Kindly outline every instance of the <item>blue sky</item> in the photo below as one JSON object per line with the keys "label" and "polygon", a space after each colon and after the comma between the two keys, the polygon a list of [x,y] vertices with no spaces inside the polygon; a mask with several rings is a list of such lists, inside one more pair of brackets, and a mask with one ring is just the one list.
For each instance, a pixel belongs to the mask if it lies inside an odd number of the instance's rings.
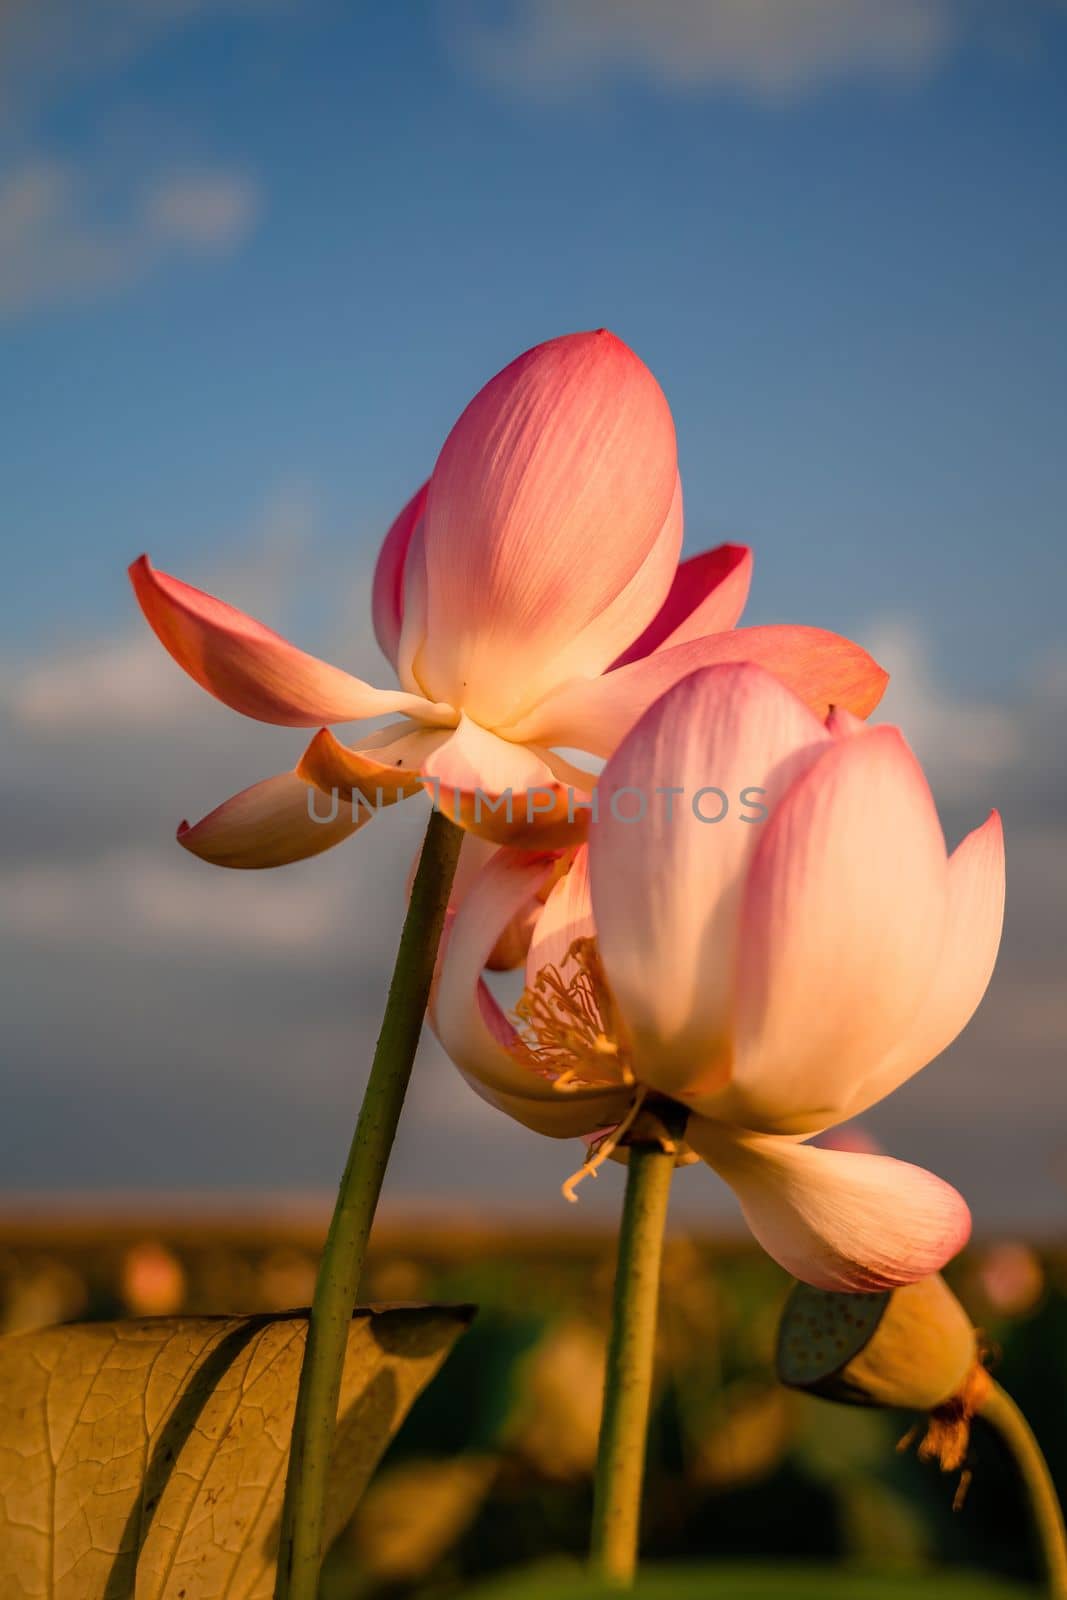
{"label": "blue sky", "polygon": [[245,6],[195,6],[103,62],[44,81],[7,140],[13,163],[46,157],[77,169],[89,228],[117,228],[139,190],[172,172],[236,173],[256,196],[247,226],[202,255],[179,244],[108,288],[71,288],[9,313],[3,328],[6,509],[15,555],[6,577],[18,633],[85,631],[126,604],[118,574],[143,545],[174,566],[196,561],[273,480],[313,483],[328,539],[343,542],[383,522],[431,462],[444,432],[473,389],[517,350],[561,330],[607,323],[636,347],[660,375],[678,419],[692,544],[722,533],[749,532],[757,544],[759,613],[856,625],[871,594],[936,626],[942,670],[989,684],[1011,681],[1060,636],[1064,472],[1060,440],[1065,379],[1067,14],[1033,15],[1017,39],[990,38],[960,19],[931,59],[897,70],[840,70],[771,96],[740,83],[671,81],[631,61],[546,84],[482,70],[462,7]]}
{"label": "blue sky", "polygon": [[[1022,863],[1002,997],[990,996],[981,1093],[954,1127],[962,1179],[976,1135],[996,1122],[995,1066],[1009,1040],[1033,1055],[1032,1126],[1048,1125],[1054,1069],[1066,1040],[1047,852],[1062,860],[1063,771],[1050,732],[1065,702],[1063,409],[1067,372],[1067,8],[964,0],[788,0],[747,11],[740,0],[347,6],[325,0],[97,0],[14,5],[0,76],[0,397],[4,426],[6,748],[15,752],[2,798],[28,916],[15,940],[31,996],[45,965],[94,1039],[89,1053],[125,1104],[95,1165],[69,1127],[51,1166],[29,1159],[57,1111],[88,1092],[69,1061],[70,1040],[36,1005],[8,1021],[17,1086],[0,1185],[53,1181],[64,1166],[86,1185],[153,1179],[142,1150],[176,1117],[174,1090],[123,1066],[123,983],[138,970],[138,1015],[187,1015],[206,980],[195,942],[137,950],[136,919],[90,956],[92,894],[106,895],[123,847],[140,873],[200,871],[171,845],[172,822],[259,776],[260,735],[167,687],[142,653],[123,569],[145,547],[161,567],[263,607],[309,647],[358,663],[370,638],[362,591],[381,531],[431,464],[447,429],[474,390],[520,349],[561,331],[606,324],[635,347],[662,380],[678,425],[690,549],[730,536],[756,546],[752,620],[799,620],[834,627],[897,651],[898,714],[940,776],[947,819],[969,827],[1009,791]],[[344,1105],[324,1079],[306,1154],[287,1169],[285,1059],[276,1057],[241,1183],[333,1181]],[[209,1084],[253,997],[244,980],[208,987],[214,1033],[190,1034],[182,1062]],[[939,1097],[905,1102],[889,1124],[933,1163],[967,1069]],[[79,824],[46,829],[29,799],[62,779],[64,750],[78,754]],[[239,1094],[215,1144],[202,1142],[196,1181],[227,1182]],[[1032,1203],[1013,1191],[1007,1213],[1048,1218],[1063,1201],[1059,1178]],[[298,890],[242,886],[231,897],[285,894],[278,916],[314,915]],[[357,987],[372,1017],[382,951],[364,950]],[[412,1169],[446,1183],[415,1131]],[[229,915],[214,884],[191,919]],[[67,905],[68,947],[41,911]],[[270,1054],[267,1037],[247,1046],[249,1073]],[[80,876],[67,889],[55,875],[57,850]],[[532,1188],[549,1159],[529,1146]],[[989,1151],[971,1160],[980,1188]]]}

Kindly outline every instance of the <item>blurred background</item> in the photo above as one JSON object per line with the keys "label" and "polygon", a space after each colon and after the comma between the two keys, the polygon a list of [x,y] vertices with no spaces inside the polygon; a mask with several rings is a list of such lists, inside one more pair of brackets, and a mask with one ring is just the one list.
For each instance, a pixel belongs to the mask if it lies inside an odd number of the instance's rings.
{"label": "blurred background", "polygon": [[[975,1422],[961,1507],[952,1510],[961,1479],[896,1448],[915,1419],[905,1414],[840,1406],[780,1387],[774,1376],[775,1334],[790,1280],[751,1245],[675,1226],[665,1256],[642,1548],[652,1571],[663,1567],[662,1600],[828,1600],[1026,1600],[1039,1576],[1018,1486],[995,1435]],[[476,1592],[498,1600],[558,1600],[586,1551],[614,1257],[609,1231],[584,1222],[465,1222],[447,1214],[412,1225],[386,1219],[376,1231],[367,1273],[367,1299],[477,1303],[478,1317],[403,1424],[357,1512],[328,1557],[321,1600],[450,1600]],[[322,1219],[280,1211],[259,1217],[204,1205],[177,1215],[131,1206],[0,1220],[0,1269],[6,1330],[29,1329],[64,1319],[285,1310],[311,1297]],[[998,1378],[1028,1412],[1059,1485],[1067,1484],[1067,1251],[1006,1240],[972,1247],[951,1267],[950,1281],[984,1334]]]}
{"label": "blurred background", "polygon": [[[368,618],[377,543],[475,389],[521,349],[560,332],[605,324],[634,346],[663,382],[678,425],[690,551],[729,537],[753,544],[757,570],[747,620],[813,622],[860,638],[894,674],[882,715],[901,723],[927,766],[951,845],[996,803],[1007,823],[1010,899],[1002,958],[981,1014],[948,1054],[871,1116],[871,1129],[891,1153],[932,1166],[971,1200],[978,1244],[961,1268],[975,1315],[1004,1324],[1003,1346],[1063,1417],[1064,1048],[1067,1043],[1067,639],[1064,634],[1067,9],[1051,0],[647,0],[434,0],[398,7],[283,0],[0,0],[0,397],[5,567],[0,655],[1,1293],[7,1327],[131,1310],[268,1308],[302,1302],[358,1103],[423,816],[412,802],[320,860],[258,876],[213,872],[174,845],[174,826],[296,759],[302,735],[238,719],[185,680],[135,614],[124,567],[137,553],[251,611],[316,653],[384,682]],[[391,1299],[452,1292],[488,1307],[457,1359],[502,1375],[477,1401],[478,1439],[423,1409],[412,1419],[411,1460],[461,1455],[439,1544],[456,1573],[490,1562],[494,1536],[569,1550],[581,1538],[590,1418],[568,1423],[574,1460],[546,1460],[535,1419],[594,1360],[622,1174],[613,1167],[569,1209],[557,1187],[577,1163],[575,1150],[528,1134],[481,1105],[428,1041],[389,1178],[378,1266]],[[681,1173],[674,1198],[678,1300],[665,1340],[653,1540],[665,1551],[739,1548],[856,1550],[886,1516],[917,1563],[986,1537],[1005,1573],[1024,1565],[1011,1493],[977,1485],[964,1539],[945,1512],[952,1493],[891,1450],[894,1423],[791,1401],[769,1387],[765,1341],[738,1338],[751,1301],[770,1330],[786,1280],[749,1253],[730,1194],[699,1166]],[[543,1486],[536,1532],[511,1530],[532,1473]],[[984,1281],[990,1258],[1030,1287],[998,1302]],[[690,1370],[710,1352],[721,1385]]]}

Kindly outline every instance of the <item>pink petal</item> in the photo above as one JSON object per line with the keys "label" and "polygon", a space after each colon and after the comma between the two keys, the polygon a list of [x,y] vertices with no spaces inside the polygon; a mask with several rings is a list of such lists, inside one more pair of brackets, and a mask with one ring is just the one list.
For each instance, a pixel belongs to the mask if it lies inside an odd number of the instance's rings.
{"label": "pink petal", "polygon": [[851,1120],[842,1125],[829,1129],[815,1137],[811,1142],[821,1148],[864,1154],[883,1154],[882,1147],[861,1121]]}
{"label": "pink petal", "polygon": [[[550,876],[500,934],[486,962],[489,971],[510,971],[524,964],[531,939],[552,883]],[[483,869],[500,847],[468,831],[465,836],[450,895],[448,917],[453,919]],[[410,870],[407,888],[410,893],[418,862],[417,854]],[[556,871],[562,871],[565,863],[562,854]]]}
{"label": "pink petal", "polygon": [[184,821],[177,830],[177,841],[188,851],[211,864],[231,868],[254,869],[281,866],[315,856],[354,834],[372,815],[364,808],[354,821],[351,806],[339,802],[335,812],[307,782],[290,772],[266,779],[230,798],[193,826]]}
{"label": "pink petal", "polygon": [[683,534],[683,505],[681,484],[678,478],[673,499],[663,528],[641,566],[625,587],[594,619],[567,641],[559,641],[552,662],[553,685],[563,683],[574,677],[597,677],[617,658],[619,650],[629,644],[655,614],[667,595],[676,572]]}
{"label": "pink petal", "polygon": [[481,973],[498,938],[556,871],[556,857],[503,849],[496,854],[476,880],[452,922],[441,959],[430,1014],[431,1025],[446,1052],[482,1098],[534,1130],[555,1137],[577,1136],[621,1119],[632,1092],[628,1090],[560,1090],[516,1055],[516,1031],[484,983]]}
{"label": "pink petal", "polygon": [[947,901],[947,864],[942,833],[930,792],[918,763],[896,729],[882,725],[857,736],[833,741],[818,763],[792,786],[763,828],[747,878],[739,927],[734,1074],[723,1114],[747,1127],[779,1132],[814,1132],[846,1116],[855,1087],[913,1022],[941,948]]}
{"label": "pink petal", "polygon": [[691,1118],[686,1140],[734,1189],[753,1234],[769,1255],[791,1274],[815,1287],[837,1291],[870,1292],[893,1288],[934,1273],[959,1252],[969,1238],[971,1222],[968,1206],[954,1188],[924,1169],[883,1156],[831,1150],[776,1137],[738,1136],[704,1119]]}
{"label": "pink petal", "polygon": [[588,848],[584,845],[576,851],[568,869],[562,873],[549,894],[533,929],[526,960],[526,985],[532,986],[540,972],[550,965],[566,973],[568,952],[576,939],[592,937],[595,933],[589,883]]}
{"label": "pink petal", "polygon": [[886,1096],[948,1047],[969,1022],[984,995],[994,968],[1002,931],[1005,891],[1004,832],[999,814],[994,810],[984,824],[963,839],[948,861],[948,903],[942,944],[936,960],[931,965],[929,986],[911,1025],[893,1044],[876,1069],[856,1085],[847,1115],[854,1116]]}
{"label": "pink petal", "polygon": [[[534,897],[511,921],[498,937],[485,963],[487,970],[496,972],[511,971],[524,964],[542,907],[540,901]],[[476,837],[468,833],[467,838]]]}
{"label": "pink petal", "polygon": [[733,629],[744,608],[752,577],[752,553],[746,546],[726,543],[683,562],[679,565],[671,588],[661,608],[644,632],[612,665],[620,667],[661,649],[670,648],[710,634]]}
{"label": "pink petal", "polygon": [[415,662],[424,642],[426,633],[427,589],[425,553],[425,515],[413,531],[405,563],[401,629],[397,649],[397,675],[404,688],[410,693],[424,695],[424,689],[415,671]]}
{"label": "pink petal", "polygon": [[445,443],[431,480],[424,526],[428,592],[427,637],[414,667],[419,679],[486,726],[503,726],[556,683],[553,658],[610,605],[636,575],[662,533],[676,487],[677,469],[674,430],[667,402],[650,371],[620,340],[603,330],[553,340],[521,355],[484,387],[463,413]]}
{"label": "pink petal", "polygon": [[699,668],[719,664],[748,662],[764,667],[795,692],[820,719],[825,718],[831,705],[841,704],[864,716],[878,703],[888,676],[861,647],[835,634],[808,627],[777,625],[728,631],[662,650],[589,681],[576,680],[551,694],[508,730],[509,737],[537,744],[585,750],[601,756],[609,755],[643,712],[670,687]]}
{"label": "pink petal", "polygon": [[690,675],[660,699],[629,734],[603,772],[598,789],[599,821],[590,830],[589,852],[593,902],[602,955],[616,1000],[629,1028],[637,1078],[664,1092],[686,1098],[720,1088],[730,1070],[732,990],[744,873],[766,825],[754,820],[761,805],[772,811],[782,793],[832,743],[820,722],[788,689],[761,668],[745,664],[720,666]]}
{"label": "pink petal", "polygon": [[412,536],[424,512],[429,482],[422,486],[405,506],[391,526],[383,542],[375,569],[372,590],[372,617],[376,638],[387,659],[396,667],[404,609],[404,569]]}
{"label": "pink petal", "polygon": [[141,557],[129,569],[131,581],[146,619],[170,654],[198,684],[231,708],[257,720],[293,727],[359,719],[393,711],[415,714],[427,722],[447,720],[447,708],[434,707],[413,694],[378,690],[349,674],[298,649],[271,630],[235,608],[152,568],[146,555]]}
{"label": "pink petal", "polygon": [[579,793],[571,794],[571,773],[565,772],[561,783],[556,760],[550,765],[540,754],[501,738],[463,716],[458,727],[429,756],[423,766],[424,777],[433,787],[435,804],[458,825],[492,842],[536,849],[550,849],[579,843],[587,825],[587,813],[578,809]]}
{"label": "pink petal", "polygon": [[464,716],[434,753],[428,770],[450,789],[472,790],[480,786],[490,795],[502,794],[509,788],[518,793],[539,783],[552,781],[552,774],[541,759],[525,746],[511,743]]}

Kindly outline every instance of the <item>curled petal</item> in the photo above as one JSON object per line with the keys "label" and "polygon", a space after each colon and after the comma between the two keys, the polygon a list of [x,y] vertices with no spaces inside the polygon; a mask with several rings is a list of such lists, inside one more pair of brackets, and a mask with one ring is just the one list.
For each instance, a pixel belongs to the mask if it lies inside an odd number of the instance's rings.
{"label": "curled petal", "polygon": [[447,730],[430,730],[407,724],[404,732],[377,746],[369,739],[363,749],[353,749],[338,741],[329,729],[322,728],[308,746],[296,770],[303,781],[314,785],[325,794],[337,794],[347,802],[359,795],[373,808],[412,796],[425,788],[421,765],[434,748],[448,737]]}
{"label": "curled petal", "polygon": [[856,1084],[846,1115],[854,1116],[883,1098],[947,1048],[970,1021],[987,988],[995,963],[1002,931],[1005,891],[1004,832],[999,814],[994,810],[984,824],[963,839],[948,860],[948,901],[943,938],[938,956],[931,964],[929,986],[912,1024],[899,1036],[875,1070]]}
{"label": "curled petal", "polygon": [[704,666],[747,663],[762,666],[788,687],[821,719],[838,703],[865,717],[878,702],[888,676],[859,645],[822,630],[788,624],[730,630],[659,651],[592,680],[576,680],[551,694],[508,729],[508,738],[587,751],[608,757],[643,712],[678,681]]}
{"label": "curled petal", "polygon": [[737,954],[737,924],[746,870],[766,825],[758,817],[773,810],[792,782],[833,745],[819,720],[781,683],[757,666],[723,665],[690,675],[655,703],[625,739],[605,768],[598,787],[599,823],[590,830],[589,852],[593,903],[606,973],[631,1034],[637,1078],[664,1092],[684,1098],[715,1092],[729,1074],[732,1056],[732,986]]}
{"label": "curled petal", "polygon": [[528,788],[550,780],[553,776],[543,761],[527,747],[510,742],[463,716],[444,742],[440,743],[426,767],[449,790],[474,790],[480,786],[487,794],[496,795],[512,789],[517,795]]}
{"label": "curled petal", "polygon": [[591,786],[595,780],[566,769],[566,764],[500,738],[464,717],[453,733],[430,754],[423,765],[425,780],[433,787],[435,804],[458,825],[494,843],[537,849],[561,848],[580,841],[587,825],[587,813],[578,807],[585,794],[573,781],[577,775]]}
{"label": "curled petal", "polygon": [[431,1025],[449,1056],[482,1097],[532,1129],[558,1138],[586,1134],[620,1119],[631,1096],[630,1091],[556,1089],[549,1078],[521,1059],[517,1034],[481,977],[488,957],[500,935],[557,871],[556,857],[502,849],[495,855],[474,883],[451,923],[438,971],[430,1014]]}
{"label": "curled petal", "polygon": [[854,1088],[913,1022],[941,948],[947,898],[947,861],[939,820],[924,775],[897,729],[883,725],[853,737],[831,741],[819,761],[789,789],[764,826],[746,880],[739,925],[735,1009],[735,1062],[724,1116],[744,1126],[772,1132],[814,1132],[848,1115]]}
{"label": "curled petal", "polygon": [[[486,962],[489,971],[509,971],[524,964],[532,935],[551,885],[550,877],[511,920],[498,937]],[[451,922],[485,866],[492,858],[499,847],[467,830],[450,895],[448,916]],[[407,890],[410,895],[418,862],[417,853],[408,877]],[[565,859],[562,854],[556,871],[564,871]]]}
{"label": "curled petal", "polygon": [[550,781],[513,794],[494,793],[479,786],[473,789],[459,788],[440,780],[435,784],[435,805],[462,829],[495,844],[539,850],[554,850],[566,847],[583,834],[585,824],[580,820],[572,821],[569,795],[566,786]]}
{"label": "curled petal", "polygon": [[315,856],[354,834],[370,817],[370,811],[363,810],[354,819],[351,807],[340,803],[332,808],[323,805],[317,791],[295,773],[290,772],[268,778],[233,796],[192,826],[184,821],[177,830],[177,840],[187,851],[214,865],[242,869],[277,867]]}
{"label": "curled petal", "polygon": [[967,1204],[954,1188],[926,1170],[888,1157],[826,1149],[781,1138],[738,1135],[702,1118],[690,1118],[686,1140],[734,1189],[753,1234],[771,1257],[800,1280],[824,1290],[870,1292],[893,1288],[936,1272],[964,1246],[970,1234],[971,1219]]}
{"label": "curled petal", "polygon": [[129,569],[131,582],[147,620],[169,653],[198,684],[231,708],[257,720],[282,725],[304,727],[369,717],[392,711],[414,713],[427,722],[450,720],[450,709],[433,706],[418,697],[401,692],[378,690],[357,678],[296,648],[276,633],[240,611],[151,567],[146,555],[141,557]]}
{"label": "curled petal", "polygon": [[555,339],[526,352],[490,381],[468,406],[449,435],[433,472],[426,511],[427,637],[415,663],[417,679],[488,727],[512,720],[556,682],[553,658],[614,601],[642,566],[664,528],[677,482],[675,433],[667,401],[649,369],[615,336],[602,330]]}
{"label": "curled petal", "polygon": [[558,1092],[553,1099],[533,1099],[490,1086],[486,1081],[460,1068],[462,1077],[480,1098],[525,1127],[546,1137],[565,1139],[591,1136],[602,1125],[613,1126],[623,1119],[633,1091],[588,1091]]}
{"label": "curled petal", "polygon": [[833,705],[826,719],[826,728],[833,738],[846,738],[865,731],[866,723],[862,718],[840,705]]}
{"label": "curled petal", "polygon": [[515,916],[498,937],[486,961],[486,968],[490,971],[510,971],[524,964],[542,907],[540,900],[535,897]]}
{"label": "curled petal", "polygon": [[376,638],[387,659],[396,667],[404,610],[404,582],[405,566],[412,537],[424,512],[428,483],[420,488],[399,514],[386,535],[375,568],[372,589],[372,617]]}
{"label": "curled petal", "polygon": [[661,608],[644,632],[612,665],[620,667],[658,651],[715,633],[733,629],[744,608],[751,582],[752,570],[752,552],[747,546],[727,543],[682,562],[678,567],[671,588]]}

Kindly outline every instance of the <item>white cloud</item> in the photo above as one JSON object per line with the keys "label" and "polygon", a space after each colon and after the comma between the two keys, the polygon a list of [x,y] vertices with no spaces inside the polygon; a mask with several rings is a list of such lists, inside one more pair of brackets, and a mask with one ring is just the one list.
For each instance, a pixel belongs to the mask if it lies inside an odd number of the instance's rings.
{"label": "white cloud", "polygon": [[[200,156],[192,166],[173,154],[168,131],[166,158],[153,157],[152,117],[139,107],[137,152],[132,164],[123,134],[122,73],[177,32],[220,19],[262,16],[293,9],[289,0],[0,0],[0,313],[7,320],[51,305],[83,302],[120,291],[172,260],[218,259],[238,249],[253,231],[264,204],[259,182],[239,165]],[[87,101],[82,119],[95,130],[91,144],[81,141],[77,161],[66,158],[55,141],[54,114],[64,110],[75,91]]]}
{"label": "white cloud", "polygon": [[192,707],[193,699],[154,638],[144,627],[115,639],[92,644],[51,659],[37,660],[23,669],[9,687],[6,698],[16,721],[43,734],[47,729],[61,734],[86,725],[88,719],[99,717],[126,728],[167,725]]}
{"label": "white cloud", "polygon": [[[0,740],[9,756],[0,779],[0,808],[8,812],[9,838],[22,847],[0,867],[0,941],[74,958],[81,952],[178,964],[214,959],[224,967],[251,961],[302,968],[375,964],[382,919],[364,920],[345,874],[324,858],[281,871],[244,873],[212,870],[177,847],[172,832],[184,815],[194,819],[241,787],[292,765],[311,732],[276,728],[237,717],[189,680],[153,635],[130,594],[130,622],[113,635],[9,665],[0,682]],[[300,596],[302,566],[314,561],[314,498],[307,486],[289,483],[270,495],[214,569],[182,574],[270,623],[285,627],[289,603]],[[372,895],[398,891],[405,881],[420,821],[414,815],[398,828],[393,814],[374,824],[379,836],[375,849],[363,850],[357,871],[362,887]],[[367,670],[376,651],[371,635],[367,562],[359,557],[337,574],[338,612],[328,620],[327,634],[354,625],[363,637]],[[337,640],[317,640],[328,657]]]}
{"label": "white cloud", "polygon": [[[1033,665],[1031,672],[1031,680],[1036,696],[1040,699],[1055,702],[1067,702],[1067,647],[1056,646],[1043,653]],[[1062,1],[1067,6],[1067,0]]]}
{"label": "white cloud", "polygon": [[890,683],[873,719],[899,725],[922,762],[938,799],[950,803],[964,798],[1019,761],[1023,745],[1023,729],[1008,707],[950,693],[939,679],[932,662],[929,646],[914,624],[897,619],[882,619],[863,632],[865,645],[890,674]]}
{"label": "white cloud", "polygon": [[239,244],[255,223],[259,208],[259,193],[256,185],[247,179],[220,172],[194,173],[157,179],[146,194],[144,206],[146,220],[160,240],[169,238],[194,250],[226,252]]}
{"label": "white cloud", "polygon": [[51,303],[82,300],[133,283],[177,252],[192,256],[225,254],[239,247],[254,226],[261,204],[258,186],[248,175],[221,169],[158,175],[116,198],[92,168],[38,157],[26,161],[0,182],[0,315],[12,316]]}
{"label": "white cloud", "polygon": [[506,17],[497,10],[490,20],[466,7],[452,18],[454,42],[477,71],[511,85],[536,89],[564,86],[613,72],[634,72],[679,87],[719,86],[771,99],[796,96],[838,77],[861,74],[913,77],[928,71],[942,59],[953,42],[961,10],[954,0],[727,0],[520,0]]}
{"label": "white cloud", "polygon": [[203,867],[180,852],[142,846],[73,862],[40,861],[0,872],[0,932],[52,946],[137,949],[141,957],[154,948],[170,957],[190,952],[241,960],[249,955],[315,961],[331,948],[343,924],[344,904],[336,874],[231,874]]}
{"label": "white cloud", "polygon": [[[89,729],[135,732],[152,727],[160,734],[203,720],[204,695],[174,664],[145,623],[130,595],[130,624],[110,638],[88,640],[55,654],[32,657],[0,676],[0,704],[16,724],[43,740],[74,735]],[[270,496],[252,520],[242,551],[207,574],[179,575],[225,597],[270,625],[278,621],[302,553],[310,548],[314,503],[305,487],[283,486]]]}
{"label": "white cloud", "polygon": [[[64,1173],[87,1185],[130,1181],[324,1183],[340,1166],[370,1056],[403,910],[403,887],[424,821],[423,805],[399,806],[322,859],[267,873],[218,872],[182,853],[172,835],[181,816],[197,817],[238,788],[294,762],[306,735],[240,719],[187,681],[132,610],[130,625],[61,656],[19,661],[0,693],[0,963],[6,975],[5,1064],[18,1089],[7,1096],[0,1152],[16,1184]],[[1063,1207],[1053,1169],[1067,1012],[1061,994],[1065,871],[1063,804],[1067,781],[1054,772],[1066,699],[1053,658],[1011,708],[946,690],[921,633],[897,619],[885,619],[861,635],[895,674],[882,715],[901,722],[961,830],[981,821],[989,804],[1003,804],[1008,838],[1008,922],[1001,959],[987,1000],[957,1046],[880,1110],[875,1124],[893,1154],[928,1164],[962,1185],[981,1223],[1045,1220]],[[558,1184],[575,1165],[572,1147],[532,1136],[481,1104],[432,1044],[419,1067],[389,1183],[394,1196],[558,1207]],[[352,665],[374,681],[387,682],[372,639],[367,602],[370,551],[337,565],[316,548],[310,495],[293,487],[273,496],[214,571],[177,570],[268,620],[329,660],[355,645]],[[680,1209],[701,1216],[724,1203],[710,1174],[698,1170],[679,1183]],[[332,615],[313,623],[296,623],[323,570],[330,572]],[[618,1204],[617,1172],[582,1197],[590,1215]],[[1005,1062],[1011,1062],[1010,1117],[1005,1122]]]}
{"label": "white cloud", "polygon": [[[344,874],[323,861],[265,874],[210,870],[177,847],[172,832],[183,816],[195,820],[236,790],[292,765],[312,731],[275,728],[236,716],[189,680],[156,639],[129,596],[129,623],[111,636],[10,664],[0,680],[0,742],[6,752],[0,790],[7,848],[0,850],[0,937],[62,948],[150,952],[180,960],[210,950],[235,960],[254,953],[311,961],[366,960],[380,937],[381,923],[361,924]],[[291,603],[301,599],[301,572],[315,563],[313,500],[307,488],[290,484],[272,494],[215,569],[181,574],[269,622],[285,628]],[[369,613],[369,561],[359,557],[335,571],[337,609],[311,644],[334,656],[334,632],[356,627],[367,670],[388,673],[384,661],[375,665]],[[397,829],[392,814],[375,824],[379,843],[365,855],[360,877],[364,885],[404,884],[419,819]]]}

